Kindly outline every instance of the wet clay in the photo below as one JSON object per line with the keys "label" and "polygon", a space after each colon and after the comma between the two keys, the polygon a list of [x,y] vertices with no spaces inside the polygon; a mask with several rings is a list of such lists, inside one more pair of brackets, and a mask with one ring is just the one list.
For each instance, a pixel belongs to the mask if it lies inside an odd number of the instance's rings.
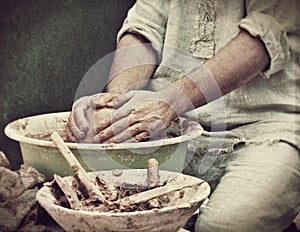
{"label": "wet clay", "polygon": [[[145,202],[135,203],[137,204],[131,204],[125,207],[115,207],[104,209],[101,201],[91,201],[83,192],[82,186],[78,185],[77,181],[73,180],[72,188],[75,193],[80,200],[82,205],[82,209],[89,211],[108,212],[116,213],[117,212],[131,212],[149,210],[162,208],[168,205],[171,199],[166,195],[155,198]],[[149,190],[151,187],[139,185],[135,185],[123,183],[123,184],[115,186],[117,191],[117,197],[116,201],[133,195],[139,193]],[[55,181],[51,186],[51,191],[53,195],[56,199],[56,204],[64,207],[72,209],[72,208],[66,198],[65,194],[61,190]]]}

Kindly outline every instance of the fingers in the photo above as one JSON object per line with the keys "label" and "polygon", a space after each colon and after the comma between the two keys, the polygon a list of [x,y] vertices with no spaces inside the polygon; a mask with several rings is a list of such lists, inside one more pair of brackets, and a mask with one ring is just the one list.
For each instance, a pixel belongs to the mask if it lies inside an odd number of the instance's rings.
{"label": "fingers", "polygon": [[[86,116],[86,111],[90,108],[91,104],[87,103],[88,104],[75,105],[72,110],[73,118],[74,120],[75,118],[75,122],[78,128],[84,136],[86,132],[87,132],[89,128],[89,124],[87,119]],[[74,133],[76,137],[78,136]],[[72,130],[73,132],[73,127]]]}
{"label": "fingers", "polygon": [[[71,136],[75,137],[78,139],[84,138],[89,130],[89,126],[95,133],[99,133],[102,130],[111,125],[112,121],[112,117],[114,120],[118,120],[126,116],[130,113],[128,110],[122,110],[117,113],[119,114],[113,115],[111,114],[112,110],[118,108],[123,105],[130,99],[131,95],[123,95],[115,94],[104,93],[100,94],[97,94],[90,96],[83,97],[79,99],[74,103],[72,107],[72,111],[68,119],[68,133],[71,140]],[[92,110],[93,106],[96,113],[98,109],[103,113],[95,117],[97,118],[93,118],[93,125],[89,125],[90,118],[88,116],[88,111]],[[106,113],[107,109],[111,109],[109,113]]]}
{"label": "fingers", "polygon": [[118,108],[127,102],[130,98],[128,96],[124,95],[122,95],[118,96],[117,98],[115,98],[111,101],[107,103],[107,107],[114,108]]}
{"label": "fingers", "polygon": [[[94,142],[102,142],[112,137],[113,136],[118,134],[121,133],[122,135],[118,135],[121,136],[126,136],[124,135],[123,134],[126,133],[126,130],[124,129],[128,128],[129,124],[128,118],[122,118],[121,120],[117,121],[113,124],[106,128],[100,131],[94,138]],[[127,134],[126,138],[128,136]]]}
{"label": "fingers", "polygon": [[163,124],[161,120],[157,119],[153,120],[150,122],[143,122],[128,120],[128,117],[116,122],[109,127],[97,134],[94,138],[94,142],[109,143],[133,142],[137,142],[149,140],[151,138],[155,137],[159,134],[166,129],[166,125]]}
{"label": "fingers", "polygon": [[101,93],[98,98],[99,99],[97,99],[93,101],[92,102],[93,107],[96,108],[101,108],[106,107],[108,102],[110,102],[118,96],[114,94]]}
{"label": "fingers", "polygon": [[75,122],[73,109],[68,118],[68,125],[67,129],[69,130],[69,133],[73,135],[78,138],[83,138],[85,135],[84,131],[83,131],[78,127],[77,126],[77,125]]}
{"label": "fingers", "polygon": [[118,95],[118,97],[113,99],[112,101],[107,103],[107,107],[118,108],[122,106],[126,103],[135,95],[137,91],[131,91],[127,92],[128,93],[122,95]]}
{"label": "fingers", "polygon": [[[126,128],[126,124],[128,128],[128,120],[126,120],[126,118],[132,111],[131,107],[128,107],[126,102],[126,104],[125,104],[117,110],[108,110],[112,108],[107,108],[99,109],[100,114],[97,116],[99,120],[97,120],[95,131],[95,133],[98,133],[111,125],[116,122],[119,121],[117,125],[116,123],[115,126],[115,127],[119,124],[122,123],[120,124],[124,123],[124,125],[117,126],[120,128]],[[133,124],[134,119],[132,119],[131,121]],[[131,117],[134,118],[134,115]],[[107,111],[106,112],[106,113],[103,112]]]}
{"label": "fingers", "polygon": [[95,125],[95,126],[93,130],[95,134],[99,133],[102,130],[111,125],[111,123],[113,115],[114,109],[112,108],[102,108],[100,109],[94,109]]}
{"label": "fingers", "polygon": [[91,101],[95,99],[96,99],[97,95],[93,95],[93,96],[82,97],[74,103],[72,107],[71,118],[70,123],[69,121],[70,128],[74,135],[78,138],[82,138],[85,136],[89,129],[89,123],[87,117],[87,110],[91,108]]}
{"label": "fingers", "polygon": [[138,142],[147,141],[151,138],[150,132],[146,131],[142,132],[129,139],[123,141],[123,142],[128,143],[134,143]]}
{"label": "fingers", "polygon": [[92,106],[95,108],[102,108],[106,107],[111,108],[118,108],[129,100],[131,98],[127,95],[113,94],[106,93],[102,93],[97,100],[93,101],[92,102]]}
{"label": "fingers", "polygon": [[76,142],[76,139],[72,132],[68,123],[67,122],[66,129],[66,140],[69,142]]}
{"label": "fingers", "polygon": [[83,97],[75,101],[72,107],[72,110],[70,115],[68,119],[68,123],[69,129],[75,137],[80,139],[84,137],[89,129],[89,125],[88,120],[86,117],[86,112],[91,106],[91,101],[99,98],[99,94],[95,94],[95,95]]}

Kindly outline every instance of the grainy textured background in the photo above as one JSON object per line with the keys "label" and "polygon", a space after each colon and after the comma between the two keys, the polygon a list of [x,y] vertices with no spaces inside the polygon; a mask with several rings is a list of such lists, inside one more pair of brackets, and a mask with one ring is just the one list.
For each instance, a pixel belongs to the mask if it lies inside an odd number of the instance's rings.
{"label": "grainy textured background", "polygon": [[127,11],[135,0],[38,0],[0,0],[0,97],[0,112],[1,116],[0,125],[0,149],[6,153],[12,165],[13,169],[17,169],[22,162],[21,155],[18,144],[7,138],[4,134],[3,129],[10,121],[27,116],[45,113],[70,110],[78,86],[84,74],[95,62],[114,50],[116,41],[116,34],[126,16]]}

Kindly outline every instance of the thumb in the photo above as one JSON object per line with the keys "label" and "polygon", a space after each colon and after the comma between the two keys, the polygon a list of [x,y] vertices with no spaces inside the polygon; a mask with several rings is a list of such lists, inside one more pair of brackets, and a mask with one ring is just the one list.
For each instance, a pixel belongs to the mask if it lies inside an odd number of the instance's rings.
{"label": "thumb", "polygon": [[114,108],[118,108],[125,104],[127,102],[135,95],[136,91],[131,91],[125,94],[121,95],[118,96],[118,97],[107,103],[107,107]]}

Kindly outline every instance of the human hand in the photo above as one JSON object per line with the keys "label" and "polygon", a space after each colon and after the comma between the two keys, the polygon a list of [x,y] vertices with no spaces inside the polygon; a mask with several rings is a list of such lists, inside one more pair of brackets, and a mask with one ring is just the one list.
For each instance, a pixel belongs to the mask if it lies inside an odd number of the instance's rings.
{"label": "human hand", "polygon": [[71,112],[68,119],[67,128],[67,140],[73,142],[79,141],[82,142],[93,142],[93,138],[95,134],[94,129],[97,125],[99,121],[101,121],[102,117],[109,118],[113,110],[113,107],[118,107],[118,103],[116,99],[121,96],[117,94],[101,93],[90,96],[83,97],[79,99],[73,104]]}
{"label": "human hand", "polygon": [[101,120],[99,120],[95,128],[96,130],[96,134],[94,138],[94,142],[109,143],[134,142],[144,141],[156,136],[166,129],[177,116],[177,113],[167,101],[168,97],[166,93],[146,91],[131,91],[114,99],[114,101],[109,105],[114,107],[114,111],[110,115],[102,116]]}

